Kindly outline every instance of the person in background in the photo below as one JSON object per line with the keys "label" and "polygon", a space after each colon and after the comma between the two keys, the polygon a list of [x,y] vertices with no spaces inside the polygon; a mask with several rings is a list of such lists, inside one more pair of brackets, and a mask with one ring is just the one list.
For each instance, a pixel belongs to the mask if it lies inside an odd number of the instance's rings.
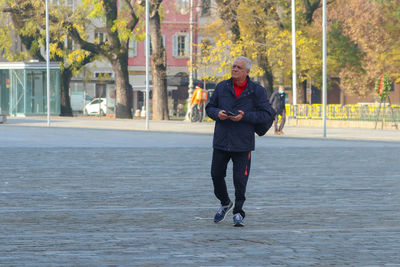
{"label": "person in background", "polygon": [[[272,94],[270,98],[270,102],[273,109],[275,110],[276,114],[274,124],[275,131],[274,132],[275,135],[282,135],[284,134],[283,130],[285,123],[286,119],[285,100],[285,90],[283,86],[279,86],[279,89]],[[278,115],[281,115],[281,121],[278,129],[278,119],[279,119]]]}
{"label": "person in background", "polygon": [[[269,103],[265,88],[251,81],[248,75],[251,67],[251,61],[245,57],[239,57],[234,60],[231,72],[231,79],[220,82],[211,97],[206,109],[207,115],[215,121],[215,127],[213,141],[213,152],[211,168],[211,175],[213,183],[215,196],[219,200],[221,205],[214,218],[214,222],[218,223],[224,220],[226,215],[233,209],[233,224],[237,227],[244,226],[243,220],[246,216],[243,207],[245,200],[246,187],[250,171],[251,156],[251,152],[255,147],[255,125],[273,120],[273,111]],[[233,180],[235,191],[235,203],[232,202],[229,197],[225,180],[227,165],[231,159],[233,163]]]}

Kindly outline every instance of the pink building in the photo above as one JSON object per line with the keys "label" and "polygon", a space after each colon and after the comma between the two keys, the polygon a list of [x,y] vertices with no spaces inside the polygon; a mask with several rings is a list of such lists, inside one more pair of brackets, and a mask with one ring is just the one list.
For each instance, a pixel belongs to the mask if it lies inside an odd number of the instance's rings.
{"label": "pink building", "polygon": [[[176,68],[182,68],[181,70],[187,71],[189,56],[189,39],[190,29],[189,0],[164,0],[162,4],[165,11],[165,15],[164,19],[161,23],[161,29],[163,41],[167,54],[167,61],[168,67]],[[135,41],[131,46],[132,50],[129,56],[129,66],[145,66],[145,43],[144,41],[136,43]],[[197,13],[193,7],[194,12],[193,13],[193,43],[197,43]],[[193,0],[195,6],[198,0]]]}

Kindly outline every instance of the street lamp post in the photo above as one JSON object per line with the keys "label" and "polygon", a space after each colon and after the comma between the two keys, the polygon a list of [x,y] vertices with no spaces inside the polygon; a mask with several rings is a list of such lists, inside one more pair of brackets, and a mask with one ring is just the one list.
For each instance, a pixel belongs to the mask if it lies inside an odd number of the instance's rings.
{"label": "street lamp post", "polygon": [[326,23],[327,19],[326,12],[326,0],[323,0],[323,19],[322,23],[323,33],[323,80],[322,78],[323,85],[323,137],[326,137],[326,114],[327,94],[327,47],[326,40],[327,42],[326,29]]}
{"label": "street lamp post", "polygon": [[145,42],[145,46],[146,62],[145,66],[146,74],[146,81],[145,79],[146,87],[146,94],[145,98],[146,112],[146,124],[145,129],[149,131],[149,53],[150,49],[149,38],[149,4],[148,0],[146,0],[145,15],[146,19],[145,28],[146,33]]}
{"label": "street lamp post", "polygon": [[46,60],[47,86],[47,125],[50,126],[50,76],[49,65],[50,61],[49,54],[49,15],[48,0],[46,0],[45,12],[46,14]]}
{"label": "street lamp post", "polygon": [[190,121],[189,115],[191,111],[191,106],[190,102],[192,97],[194,85],[193,84],[193,0],[189,0],[189,32],[190,30],[189,37],[189,80],[188,93],[187,106],[187,110],[185,118],[186,121]]}
{"label": "street lamp post", "polygon": [[291,7],[292,27],[292,87],[293,99],[294,117],[296,117],[297,113],[297,80],[296,71],[297,73],[296,66],[296,36],[295,15],[295,0],[291,0]]}

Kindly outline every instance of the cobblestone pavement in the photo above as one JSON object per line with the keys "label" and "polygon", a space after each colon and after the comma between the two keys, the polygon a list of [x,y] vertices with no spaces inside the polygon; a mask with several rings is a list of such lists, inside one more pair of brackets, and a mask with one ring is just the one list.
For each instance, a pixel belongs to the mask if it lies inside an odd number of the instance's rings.
{"label": "cobblestone pavement", "polygon": [[[209,175],[212,135],[206,134],[144,132],[133,131],[6,126],[0,127],[0,266],[347,266],[400,266],[400,185],[399,142],[328,140],[312,138],[282,138],[270,136],[256,139],[257,149],[253,154],[252,165],[245,208],[247,214],[244,228],[233,228],[231,215],[220,224],[213,224],[212,219],[218,205],[212,191],[212,184]],[[232,173],[229,169],[227,177],[230,192],[233,198]]]}

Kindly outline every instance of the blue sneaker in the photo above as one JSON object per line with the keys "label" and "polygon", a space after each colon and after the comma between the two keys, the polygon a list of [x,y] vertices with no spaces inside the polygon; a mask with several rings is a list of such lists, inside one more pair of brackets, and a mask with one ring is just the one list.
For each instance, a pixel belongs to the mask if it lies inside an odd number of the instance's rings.
{"label": "blue sneaker", "polygon": [[233,218],[234,226],[237,227],[243,227],[244,225],[243,218],[241,214],[239,213],[235,214],[234,214]]}
{"label": "blue sneaker", "polygon": [[227,214],[231,211],[233,207],[233,203],[231,202],[230,201],[229,205],[225,206],[221,206],[218,211],[215,215],[214,220],[215,223],[218,223],[224,220]]}

